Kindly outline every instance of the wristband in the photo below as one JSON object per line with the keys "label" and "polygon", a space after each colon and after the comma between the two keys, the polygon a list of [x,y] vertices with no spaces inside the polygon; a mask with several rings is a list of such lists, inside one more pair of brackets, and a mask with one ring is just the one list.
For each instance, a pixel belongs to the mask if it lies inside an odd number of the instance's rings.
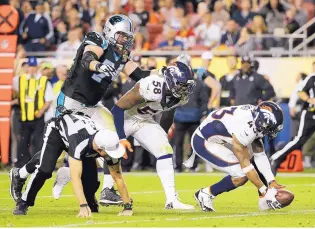
{"label": "wristband", "polygon": [[123,204],[124,208],[124,210],[132,210],[132,204],[128,203],[124,203],[126,204]]}
{"label": "wristband", "polygon": [[268,188],[264,185],[260,188],[259,189],[260,194],[265,194],[267,189]]}
{"label": "wristband", "polygon": [[254,169],[254,167],[251,163],[250,165],[244,168],[242,168],[243,173],[245,174]]}
{"label": "wristband", "polygon": [[88,204],[80,204],[81,209],[83,207],[88,207]]}

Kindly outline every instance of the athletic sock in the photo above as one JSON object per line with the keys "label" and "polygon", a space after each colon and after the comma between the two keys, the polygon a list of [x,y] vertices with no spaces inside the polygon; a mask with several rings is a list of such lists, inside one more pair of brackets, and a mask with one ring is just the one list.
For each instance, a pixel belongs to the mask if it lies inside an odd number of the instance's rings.
{"label": "athletic sock", "polygon": [[166,197],[166,201],[167,203],[172,202],[174,201],[176,197],[175,186],[175,177],[173,165],[172,154],[168,154],[168,155],[161,156],[161,157],[157,159],[156,167],[157,173],[163,186]]}
{"label": "athletic sock", "polygon": [[210,187],[210,191],[212,195],[216,196],[224,192],[228,192],[237,188],[238,187],[234,185],[232,181],[232,177],[231,176],[227,176],[222,179],[222,180],[215,184]]}
{"label": "athletic sock", "polygon": [[23,166],[23,167],[19,169],[19,174],[20,178],[25,179],[29,176],[29,174],[26,169],[26,165]]}
{"label": "athletic sock", "polygon": [[104,173],[103,184],[103,191],[105,188],[109,188],[109,189],[113,188],[114,184],[114,181],[111,175],[105,174]]}

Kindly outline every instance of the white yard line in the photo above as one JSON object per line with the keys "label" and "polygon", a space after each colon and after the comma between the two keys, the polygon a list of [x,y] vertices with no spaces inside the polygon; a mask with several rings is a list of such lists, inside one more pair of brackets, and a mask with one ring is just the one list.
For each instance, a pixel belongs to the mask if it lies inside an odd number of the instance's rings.
{"label": "white yard line", "polygon": [[[176,176],[206,176],[221,177],[227,175],[224,173],[217,172],[214,172],[210,173],[176,173]],[[315,173],[306,173],[300,172],[302,173],[297,173],[293,172],[295,173],[278,173],[277,176],[282,177],[314,177],[315,179]],[[157,173],[153,172],[127,172],[129,173],[124,173],[124,176],[128,177],[129,176],[140,176],[138,177],[144,176],[142,177],[149,176],[157,176]],[[9,172],[0,171],[0,176],[8,176],[9,178]],[[100,174],[102,174],[101,171]]]}
{"label": "white yard line", "polygon": [[[155,194],[164,193],[164,191],[162,190],[153,190],[151,191],[131,192],[129,192],[133,195],[138,195]],[[292,184],[287,186],[287,188],[294,187],[315,187],[315,183],[313,184]],[[197,190],[195,189],[186,189],[184,190],[176,190],[180,193],[189,192],[194,192]],[[37,199],[42,198],[42,199],[49,198],[53,198],[53,196],[38,196]],[[240,187],[237,189],[255,189],[255,187],[251,186],[249,187]],[[74,195],[62,195],[61,198],[70,197],[74,197]],[[11,199],[13,198],[0,198],[0,200],[6,200]],[[9,191],[8,189],[0,189],[1,190],[6,191],[10,192]]]}
{"label": "white yard line", "polygon": [[57,227],[77,227],[81,226],[102,225],[118,224],[137,223],[151,222],[170,221],[181,221],[186,220],[184,221],[193,220],[201,220],[210,219],[231,218],[252,217],[268,215],[279,215],[300,214],[310,214],[315,213],[315,210],[298,210],[300,211],[279,212],[259,212],[244,214],[232,214],[228,215],[210,216],[195,217],[185,218],[172,218],[158,219],[160,218],[155,219],[147,220],[149,219],[143,220],[129,220],[113,221],[93,222],[92,220],[85,222],[87,223],[70,224],[59,226]]}

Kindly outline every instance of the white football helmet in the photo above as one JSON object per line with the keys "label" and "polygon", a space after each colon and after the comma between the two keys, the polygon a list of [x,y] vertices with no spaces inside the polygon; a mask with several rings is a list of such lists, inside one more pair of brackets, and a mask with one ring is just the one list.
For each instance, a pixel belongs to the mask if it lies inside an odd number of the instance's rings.
{"label": "white football helmet", "polygon": [[129,53],[133,46],[134,36],[134,30],[132,22],[127,16],[121,14],[117,14],[110,17],[105,24],[103,31],[104,35],[106,39],[114,48],[115,52],[116,52],[120,55],[126,54],[130,54]]}

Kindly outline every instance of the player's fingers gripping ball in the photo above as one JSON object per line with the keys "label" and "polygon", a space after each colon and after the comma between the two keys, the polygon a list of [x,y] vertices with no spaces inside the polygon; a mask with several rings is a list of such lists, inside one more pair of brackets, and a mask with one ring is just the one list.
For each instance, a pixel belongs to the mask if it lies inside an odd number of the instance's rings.
{"label": "player's fingers gripping ball", "polygon": [[271,181],[269,184],[269,188],[281,189],[285,188],[285,186],[277,183],[275,180]]}

